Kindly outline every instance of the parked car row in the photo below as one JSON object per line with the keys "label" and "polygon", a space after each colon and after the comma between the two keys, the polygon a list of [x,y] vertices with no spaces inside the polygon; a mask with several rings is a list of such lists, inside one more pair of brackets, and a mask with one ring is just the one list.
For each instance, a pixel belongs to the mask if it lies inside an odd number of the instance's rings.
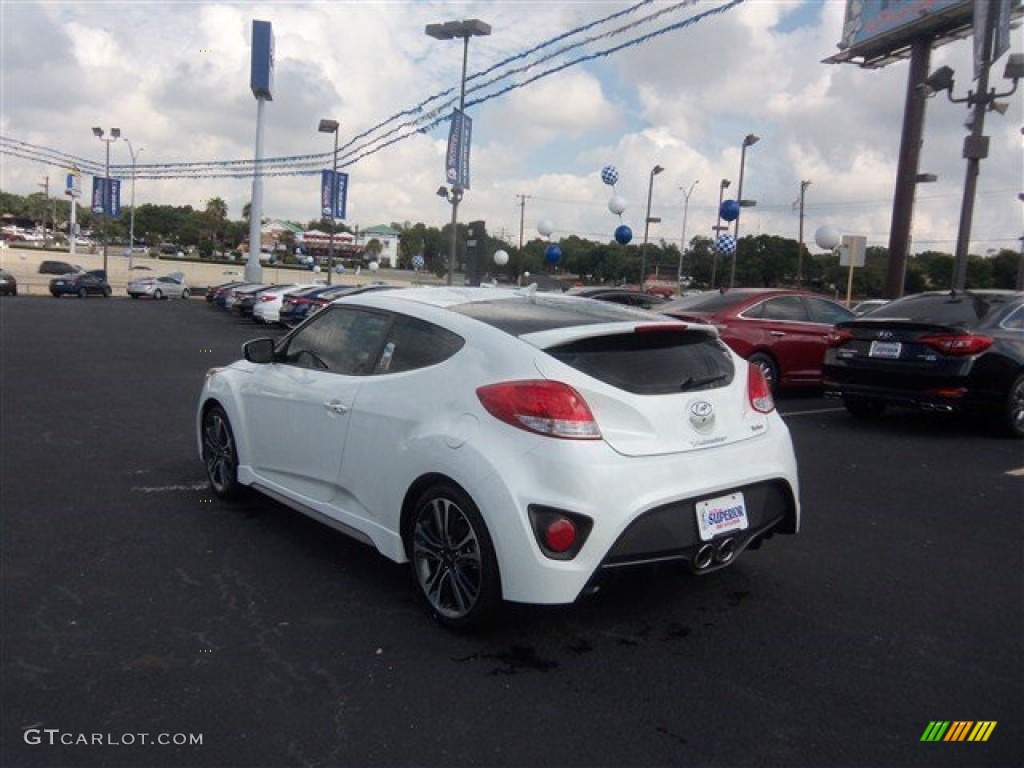
{"label": "parked car row", "polygon": [[235,281],[212,287],[207,293],[206,300],[212,305],[243,317],[250,317],[258,323],[293,328],[335,299],[344,296],[392,288],[393,286],[380,282],[363,285],[288,284],[280,285]]}

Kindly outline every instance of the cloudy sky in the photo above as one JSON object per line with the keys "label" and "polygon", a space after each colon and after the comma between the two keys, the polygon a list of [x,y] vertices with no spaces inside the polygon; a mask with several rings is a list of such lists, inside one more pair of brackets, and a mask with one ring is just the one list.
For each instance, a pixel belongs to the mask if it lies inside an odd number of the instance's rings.
{"label": "cloudy sky", "polygon": [[[271,21],[275,38],[274,98],[265,107],[265,158],[302,157],[330,152],[332,136],[316,132],[320,117],[339,120],[344,169],[350,174],[347,224],[363,227],[392,222],[446,224],[452,209],[434,193],[443,182],[447,123],[434,124],[456,98],[462,63],[461,41],[440,42],[423,34],[426,23],[476,17],[492,25],[492,34],[469,43],[469,103],[474,125],[471,186],[459,210],[460,221],[485,219],[489,231],[517,244],[522,220],[526,240],[536,237],[540,219],[554,224],[554,238],[571,235],[608,242],[620,220],[607,209],[612,190],[600,181],[600,168],[613,164],[621,174],[615,190],[629,202],[621,220],[642,234],[650,171],[657,163],[666,169],[654,182],[651,241],[680,242],[686,193],[691,187],[686,238],[712,234],[721,179],[731,179],[735,193],[743,137],[752,132],[762,139],[747,151],[743,196],[758,202],[742,216],[742,233],[797,237],[800,181],[811,180],[806,197],[805,240],[824,224],[887,246],[908,65],[905,61],[879,70],[820,63],[838,50],[845,0],[746,0],[715,14],[727,1],[646,3],[614,2],[89,2],[2,1],[1,188],[22,195],[40,190],[45,176],[59,193],[66,170],[56,158],[68,156],[102,164],[106,147],[92,135],[91,126],[118,127],[137,152],[136,202],[203,207],[210,197],[223,197],[236,220],[251,197],[251,178],[210,178],[146,179],[146,166],[252,160],[254,154],[257,104],[249,88],[251,22]],[[961,152],[967,109],[940,96],[929,100],[920,171],[938,174],[939,181],[919,187],[911,251],[954,251],[966,167]],[[970,251],[1019,247],[1022,230],[1022,100],[1017,93],[1004,116],[989,112],[990,157],[982,162]],[[304,222],[318,217],[319,175],[281,175],[264,180],[264,216]],[[967,39],[934,50],[931,68],[949,64],[958,73],[954,95],[963,96],[970,85],[971,42]],[[110,144],[112,166],[131,164],[125,140]],[[1002,60],[994,69],[994,84],[1003,91]],[[1013,32],[1012,50],[1022,51],[1022,32]],[[471,77],[501,63],[488,76]]]}

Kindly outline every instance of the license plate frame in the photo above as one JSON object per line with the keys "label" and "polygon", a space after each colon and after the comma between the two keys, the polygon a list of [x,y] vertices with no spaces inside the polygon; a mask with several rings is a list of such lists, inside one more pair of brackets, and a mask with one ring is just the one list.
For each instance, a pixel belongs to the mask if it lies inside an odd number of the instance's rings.
{"label": "license plate frame", "polygon": [[722,534],[745,530],[750,526],[743,492],[736,492],[700,501],[695,504],[695,516],[701,541],[708,541]]}
{"label": "license plate frame", "polygon": [[871,342],[868,356],[872,358],[887,359],[899,359],[902,351],[902,342],[882,341],[875,340]]}

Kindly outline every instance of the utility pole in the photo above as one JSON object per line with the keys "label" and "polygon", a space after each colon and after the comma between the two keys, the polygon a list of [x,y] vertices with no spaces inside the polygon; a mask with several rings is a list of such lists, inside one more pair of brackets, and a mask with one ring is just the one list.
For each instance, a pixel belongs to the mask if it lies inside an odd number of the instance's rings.
{"label": "utility pole", "polygon": [[[44,182],[38,185],[44,190],[45,200],[42,219],[44,240],[44,247],[48,247],[48,238],[46,232],[46,209],[49,203],[49,177],[48,175],[44,177]],[[53,221],[54,230],[55,228],[55,221]]]}
{"label": "utility pole", "polygon": [[798,255],[796,284],[798,289],[802,287],[803,273],[804,230],[805,197],[806,189],[813,183],[809,180],[801,181],[799,205],[799,232]]}
{"label": "utility pole", "polygon": [[521,216],[520,217],[519,240],[519,244],[520,258],[522,254],[524,231],[525,205],[526,199],[530,198],[531,196],[525,194],[516,195],[520,199]]}

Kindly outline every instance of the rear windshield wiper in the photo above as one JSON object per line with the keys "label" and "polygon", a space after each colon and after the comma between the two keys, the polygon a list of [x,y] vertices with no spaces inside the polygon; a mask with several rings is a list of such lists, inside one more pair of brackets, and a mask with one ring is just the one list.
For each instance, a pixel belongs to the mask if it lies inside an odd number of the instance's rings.
{"label": "rear windshield wiper", "polygon": [[696,389],[728,379],[729,374],[718,374],[718,375],[702,377],[687,377],[680,385],[680,391],[688,391]]}

